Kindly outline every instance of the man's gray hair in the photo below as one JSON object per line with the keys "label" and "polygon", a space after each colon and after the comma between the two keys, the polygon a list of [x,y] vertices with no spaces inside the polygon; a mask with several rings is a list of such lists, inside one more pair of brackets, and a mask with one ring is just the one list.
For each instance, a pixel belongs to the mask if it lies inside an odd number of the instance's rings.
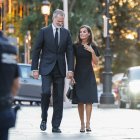
{"label": "man's gray hair", "polygon": [[53,13],[53,18],[58,17],[56,16],[60,15],[64,17],[65,17],[65,15],[64,11],[60,9],[56,9]]}

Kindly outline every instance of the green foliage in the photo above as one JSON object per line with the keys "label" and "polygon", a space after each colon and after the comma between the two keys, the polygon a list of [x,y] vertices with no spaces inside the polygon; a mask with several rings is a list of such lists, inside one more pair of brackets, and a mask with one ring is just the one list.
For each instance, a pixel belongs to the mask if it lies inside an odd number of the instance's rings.
{"label": "green foliage", "polygon": [[80,26],[84,24],[86,24],[92,27],[92,29],[95,25],[97,28],[97,26],[102,24],[101,21],[101,17],[100,10],[98,4],[98,2],[93,0],[85,0],[87,1],[80,0],[76,1],[74,0],[69,3],[70,10],[69,11],[69,27],[72,34],[73,40],[77,39],[76,38],[76,36]]}
{"label": "green foliage", "polygon": [[[138,57],[140,54],[140,52],[139,47],[136,47],[137,38],[136,37],[133,39],[127,39],[126,36],[130,33],[131,35],[134,31],[136,35],[137,32],[137,27],[139,27],[140,25],[138,17],[140,17],[140,7],[139,0],[137,0],[131,1],[131,3],[128,1],[124,1],[124,3],[120,4],[121,0],[115,1],[116,0],[112,1],[110,6],[112,7],[113,5],[113,12],[111,12],[110,17],[111,22],[112,20],[111,26],[110,26],[112,31],[113,29],[113,34],[111,34],[111,41],[110,46],[111,46],[114,58],[113,59],[112,69],[114,73],[120,72],[124,72],[124,70],[128,67],[138,65],[140,65],[140,62],[138,61]],[[114,17],[114,21],[113,19]],[[116,23],[118,24],[115,24]]]}
{"label": "green foliage", "polygon": [[36,13],[34,13],[28,16],[23,19],[21,28],[21,32],[24,36],[26,34],[28,30],[30,30],[32,35],[32,41],[34,41],[34,39],[36,36],[36,35],[41,27],[42,27],[42,23],[40,21],[44,20],[43,19],[42,15],[38,16],[40,15]]}
{"label": "green foliage", "polygon": [[115,73],[120,72],[124,72],[124,70],[128,67],[140,65],[139,59],[140,53],[140,47],[136,46],[135,42],[132,40],[121,39],[117,41],[119,42],[117,43],[116,43],[112,50],[113,50],[113,56],[114,54],[113,63],[113,72]]}

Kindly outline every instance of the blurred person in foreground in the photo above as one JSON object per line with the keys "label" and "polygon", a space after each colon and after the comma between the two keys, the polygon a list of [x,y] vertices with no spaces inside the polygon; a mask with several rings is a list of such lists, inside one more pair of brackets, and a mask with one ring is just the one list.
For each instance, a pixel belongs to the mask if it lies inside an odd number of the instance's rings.
{"label": "blurred person in foreground", "polygon": [[[40,30],[36,43],[33,50],[32,63],[32,65],[33,75],[35,79],[38,79],[39,73],[40,73],[42,80],[42,86],[41,103],[42,115],[41,113],[42,121],[41,119],[40,130],[45,131],[47,127],[48,108],[49,108],[51,93],[51,86],[53,83],[53,94],[52,92],[53,100],[53,106],[52,127],[52,132],[55,133],[61,133],[61,129],[59,128],[60,126],[63,114],[63,105],[64,81],[66,74],[66,70],[65,53],[66,55],[67,63],[68,67],[67,78],[69,79],[73,78],[74,60],[72,42],[70,33],[67,29],[63,28],[64,18],[65,16],[64,11],[60,10],[61,9],[57,9],[53,12],[52,23],[47,27],[45,27]],[[39,57],[40,59],[40,65],[39,62]],[[38,69],[39,66],[39,71]]]}
{"label": "blurred person in foreground", "polygon": [[3,35],[2,31],[0,31],[0,140],[8,140],[8,129],[15,126],[16,116],[17,110],[19,109],[19,105],[14,108],[12,108],[12,104],[13,98],[11,97],[16,95],[19,88],[19,71],[18,67],[17,62],[16,48],[13,46],[9,44],[8,39],[4,36]]}
{"label": "blurred person in foreground", "polygon": [[[96,43],[94,43],[92,32],[90,27],[86,25],[84,25],[80,27],[78,37],[78,41],[73,45],[74,49],[74,52],[76,60],[75,68],[74,72],[75,92],[77,100],[78,106],[78,110],[81,123],[81,127],[80,132],[85,132],[85,129],[87,132],[91,132],[90,124],[90,120],[92,111],[92,104],[98,102],[97,95],[97,86],[94,72],[93,67],[98,64],[98,57],[100,56]],[[86,112],[86,119],[85,121],[84,118],[84,112]]]}

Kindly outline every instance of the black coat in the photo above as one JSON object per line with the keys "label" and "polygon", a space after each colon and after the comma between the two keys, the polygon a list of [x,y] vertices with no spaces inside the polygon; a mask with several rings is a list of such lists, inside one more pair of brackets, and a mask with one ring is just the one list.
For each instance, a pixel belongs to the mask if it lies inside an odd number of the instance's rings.
{"label": "black coat", "polygon": [[[4,36],[3,35],[3,34],[0,30],[0,133],[6,129],[10,128],[14,126],[15,126],[16,116],[16,112],[19,108],[20,107],[16,107],[16,109],[11,108],[12,104],[12,102],[11,89],[13,85],[13,81],[17,78],[19,77],[19,71],[16,59],[16,52],[17,54],[16,48],[9,43],[7,38]],[[0,134],[0,138],[1,140],[1,136]]]}
{"label": "black coat", "polygon": [[60,40],[59,47],[56,46],[54,38],[52,25],[47,26],[49,27],[45,27],[40,30],[39,34],[37,39],[33,50],[32,61],[32,65],[31,69],[34,70],[38,70],[38,66],[39,60],[40,57],[39,72],[41,75],[45,75],[49,74],[52,70],[57,61],[58,61],[58,65],[61,73],[64,77],[66,74],[66,70],[65,53],[66,53],[67,62],[69,71],[73,71],[74,67],[74,60],[72,43],[70,34],[68,30],[64,28],[61,28],[60,31]]}

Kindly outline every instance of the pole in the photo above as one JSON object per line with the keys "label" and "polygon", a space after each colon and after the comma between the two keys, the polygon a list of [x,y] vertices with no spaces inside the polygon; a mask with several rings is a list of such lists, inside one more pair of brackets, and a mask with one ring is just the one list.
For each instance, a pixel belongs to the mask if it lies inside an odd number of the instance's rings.
{"label": "pole", "polygon": [[[65,14],[64,23],[64,28],[68,29],[69,28],[68,25],[68,0],[62,0],[63,4],[63,9]],[[69,100],[67,99],[66,94],[67,91],[69,87],[69,80],[65,78],[65,82],[64,95],[64,106],[67,107],[71,107],[72,106]],[[66,66],[66,71],[68,71],[68,69]],[[66,57],[65,58],[66,60]]]}
{"label": "pole", "polygon": [[107,25],[106,23],[107,35],[105,36],[106,38],[106,47],[104,56],[105,58],[104,70],[103,75],[103,94],[101,94],[100,100],[100,104],[114,104],[114,97],[112,93],[112,76],[111,65],[112,61],[111,63],[112,59],[111,61],[112,58],[110,46],[110,42],[109,29],[109,0],[106,0],[106,15]]}
{"label": "pole", "polygon": [[27,35],[25,35],[24,40],[24,63],[27,64],[28,57],[27,59],[28,56],[27,55]]}
{"label": "pole", "polygon": [[48,26],[48,15],[46,13],[44,16],[45,24],[45,26]]}
{"label": "pole", "polygon": [[65,15],[64,24],[64,28],[68,29],[68,0],[62,0],[63,2],[63,8]]}

